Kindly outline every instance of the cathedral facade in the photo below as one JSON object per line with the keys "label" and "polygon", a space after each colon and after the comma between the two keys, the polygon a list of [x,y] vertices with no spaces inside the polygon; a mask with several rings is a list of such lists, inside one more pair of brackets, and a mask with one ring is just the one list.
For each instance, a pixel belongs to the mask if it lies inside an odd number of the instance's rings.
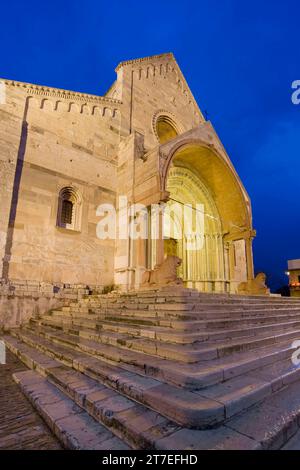
{"label": "cathedral facade", "polygon": [[[0,173],[1,177],[0,264],[2,282],[36,283],[51,286],[86,286],[99,289],[113,284],[124,290],[139,289],[145,272],[160,266],[169,255],[181,259],[178,274],[185,286],[208,292],[237,292],[239,284],[253,279],[252,241],[255,235],[252,225],[251,204],[246,191],[212,125],[202,114],[173,55],[169,53],[120,63],[116,68],[117,80],[103,97],[2,79],[2,99],[0,107]],[[119,236],[124,229],[123,221],[115,225],[112,236],[99,236],[99,223],[107,215],[105,208],[114,207],[117,221],[123,220],[120,216],[125,204],[129,223],[124,236]],[[130,228],[146,215],[147,234],[143,237],[130,237]],[[201,230],[193,221],[196,211],[201,213]],[[180,207],[187,207],[190,211],[186,219]],[[194,229],[186,230],[188,216]],[[161,208],[171,208],[167,218]]]}

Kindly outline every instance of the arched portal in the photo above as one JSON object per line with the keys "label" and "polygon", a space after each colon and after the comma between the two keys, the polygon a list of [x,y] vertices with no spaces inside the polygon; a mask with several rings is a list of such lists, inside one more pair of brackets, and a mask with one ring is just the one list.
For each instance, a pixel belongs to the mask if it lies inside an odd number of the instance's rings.
{"label": "arched portal", "polygon": [[226,285],[229,281],[226,275],[221,219],[212,195],[199,176],[188,168],[172,166],[168,172],[167,189],[170,195],[167,209],[164,219],[164,249],[166,255],[176,255],[182,259],[182,264],[178,273],[187,287],[194,287],[203,291],[226,290]]}
{"label": "arched portal", "polygon": [[[187,138],[180,136],[161,147],[161,154],[166,162],[162,165],[161,191],[169,195],[168,205],[172,205],[177,201],[180,206],[190,204],[195,207],[197,203],[202,205],[204,213],[203,220],[203,228],[191,231],[191,235],[185,231],[186,219],[179,218],[175,210],[164,222],[164,229],[167,235],[171,221],[175,222],[177,232],[185,232],[182,238],[174,236],[169,234],[163,242],[165,254],[177,254],[182,260],[181,275],[187,287],[195,287],[202,291],[236,292],[239,283],[253,278],[252,240],[255,233],[252,228],[252,218],[250,201],[244,188],[228,157],[214,147],[189,136]],[[202,236],[203,240],[201,248],[194,250],[188,250],[186,244],[189,238]]]}

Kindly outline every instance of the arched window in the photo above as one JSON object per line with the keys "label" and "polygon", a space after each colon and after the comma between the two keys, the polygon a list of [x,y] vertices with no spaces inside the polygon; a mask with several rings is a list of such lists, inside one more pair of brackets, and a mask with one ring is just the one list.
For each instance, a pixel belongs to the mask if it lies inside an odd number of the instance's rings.
{"label": "arched window", "polygon": [[156,129],[160,143],[163,144],[176,137],[178,134],[176,130],[172,121],[166,116],[161,116],[157,119],[156,128]]}
{"label": "arched window", "polygon": [[163,144],[175,138],[183,132],[182,126],[176,122],[172,114],[167,111],[159,110],[153,117],[152,122],[153,130],[160,144]]}
{"label": "arched window", "polygon": [[75,188],[70,186],[62,188],[59,194],[58,208],[57,221],[57,226],[68,229],[73,230],[79,231],[81,226],[81,212],[82,204],[81,197],[79,191]]}

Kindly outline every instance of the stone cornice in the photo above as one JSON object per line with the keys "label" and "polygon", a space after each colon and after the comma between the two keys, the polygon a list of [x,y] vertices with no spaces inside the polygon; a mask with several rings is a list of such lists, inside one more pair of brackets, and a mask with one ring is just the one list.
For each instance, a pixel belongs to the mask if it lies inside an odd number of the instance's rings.
{"label": "stone cornice", "polygon": [[167,58],[175,60],[173,53],[169,52],[170,53],[165,53],[157,55],[149,56],[147,57],[134,59],[126,61],[123,61],[119,63],[115,70],[117,72],[121,67],[132,64],[142,63],[147,62],[151,62],[151,61],[163,58]]}
{"label": "stone cornice", "polygon": [[57,98],[63,98],[69,100],[89,102],[98,103],[103,103],[119,105],[123,103],[119,100],[106,97],[100,96],[78,92],[61,89],[45,86],[5,79],[0,78],[0,81],[3,81],[7,86],[17,87],[25,89],[28,94],[40,95],[45,96]]}

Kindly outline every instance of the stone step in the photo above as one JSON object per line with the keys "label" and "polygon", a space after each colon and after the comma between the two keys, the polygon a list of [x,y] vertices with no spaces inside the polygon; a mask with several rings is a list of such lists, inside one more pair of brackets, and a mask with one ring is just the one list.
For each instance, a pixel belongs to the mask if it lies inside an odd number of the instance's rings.
{"label": "stone step", "polygon": [[137,372],[145,374],[150,373],[150,375],[159,377],[163,380],[168,380],[172,383],[181,385],[191,389],[200,389],[219,382],[224,381],[242,374],[256,369],[262,366],[271,364],[287,358],[291,358],[293,352],[297,349],[296,345],[293,346],[289,340],[272,346],[267,346],[263,347],[258,350],[241,352],[210,361],[206,361],[193,365],[182,365],[165,360],[156,360],[155,369],[151,368],[153,361],[148,364],[144,362],[140,368],[137,368]]}
{"label": "stone step", "polygon": [[14,379],[20,386],[24,394],[41,416],[55,435],[66,449],[79,450],[128,450],[131,448],[115,436],[67,397],[53,385],[34,371],[30,370],[13,374]]}
{"label": "stone step", "polygon": [[154,301],[164,299],[181,302],[186,302],[190,299],[216,303],[221,302],[244,303],[258,302],[271,303],[280,303],[285,302],[296,303],[300,301],[297,298],[285,297],[254,295],[247,296],[243,295],[218,293],[205,293],[194,290],[195,291],[190,290],[185,292],[179,291],[181,290],[177,288],[170,291],[165,290],[157,291],[143,291],[124,293],[119,293],[100,295],[102,294],[85,296],[83,300],[92,301],[97,300],[112,301],[120,300],[123,301],[141,301],[145,299],[150,301]]}
{"label": "stone step", "polygon": [[[60,389],[79,406],[84,409],[98,421],[104,421],[107,427],[118,433],[121,439],[132,443],[134,448],[168,450],[173,449],[182,450],[213,449],[278,449],[287,441],[284,449],[299,448],[299,432],[298,428],[300,404],[299,399],[300,393],[299,382],[290,386],[287,400],[287,388],[268,399],[267,403],[256,405],[249,410],[228,421],[226,425],[212,430],[191,430],[174,425],[156,412],[136,403],[132,407],[130,403],[120,406],[120,401],[113,390],[100,384],[69,368],[62,366],[55,360],[47,367],[50,360],[46,357],[35,358],[37,354],[33,348],[28,348],[26,352],[23,345],[22,355],[27,356],[27,362],[33,362],[43,375]],[[38,383],[37,373],[29,371],[15,377],[27,395],[36,393],[32,385]],[[111,445],[110,439],[104,439],[102,449],[109,450]],[[237,428],[233,430],[230,426]],[[283,420],[280,411],[284,416]]]}
{"label": "stone step", "polygon": [[[296,450],[300,450],[300,429],[298,429],[296,433],[294,435],[290,436],[288,436],[289,438],[287,442],[281,448],[281,450],[291,450],[295,451]],[[296,429],[296,426],[295,427]]]}
{"label": "stone step", "polygon": [[222,314],[195,313],[179,314],[175,312],[165,312],[135,311],[125,310],[127,311],[120,311],[112,310],[108,312],[97,309],[91,313],[87,313],[73,310],[66,312],[67,311],[56,310],[52,311],[52,315],[66,318],[70,317],[79,318],[96,318],[106,320],[114,319],[118,320],[124,318],[128,321],[134,321],[138,320],[149,324],[154,321],[162,320],[169,321],[194,321],[209,320],[213,321],[232,320],[255,319],[261,319],[276,318],[286,316],[296,316],[300,317],[300,310],[281,310],[277,312],[263,312],[259,311],[247,312],[222,312]]}
{"label": "stone step", "polygon": [[110,322],[96,322],[83,319],[80,322],[72,318],[68,319],[54,318],[50,316],[31,321],[33,325],[43,325],[75,334],[84,338],[96,339],[108,336],[112,338],[122,339],[122,335],[126,335],[127,339],[137,338],[145,338],[166,343],[179,344],[190,344],[213,340],[240,338],[247,336],[257,336],[265,331],[272,332],[288,330],[288,329],[300,327],[300,317],[298,321],[286,321],[283,323],[254,324],[249,322],[243,325],[227,328],[213,329],[203,328],[203,330],[195,331],[191,326],[191,331],[187,331],[179,332],[175,329],[154,326],[145,328],[143,325],[135,325]]}
{"label": "stone step", "polygon": [[[103,425],[108,437],[109,443],[104,442],[102,449],[110,450],[109,444],[115,444],[111,441],[113,437],[116,445],[111,449],[125,449],[131,447],[135,449],[149,449],[154,447],[155,441],[182,428],[156,412],[124,396],[111,388],[100,383],[96,380],[88,377],[81,373],[61,364],[57,361],[51,360],[34,349],[10,339],[10,343],[25,364],[32,364],[40,372],[27,372],[18,378],[22,383],[23,387],[37,382],[45,382],[51,386],[57,387],[59,396],[63,392],[63,401],[68,402],[70,398],[75,404],[74,408],[77,412],[79,408],[87,413],[99,423]],[[121,448],[117,438],[122,440],[123,444]],[[29,378],[34,373],[34,379]],[[103,444],[101,439],[99,443]]]}
{"label": "stone step", "polygon": [[34,325],[48,326],[58,330],[71,333],[86,339],[92,339],[104,343],[119,344],[124,346],[128,343],[129,347],[134,349],[134,342],[139,343],[142,338],[168,345],[168,344],[189,345],[193,347],[198,343],[216,340],[230,340],[234,338],[253,337],[258,337],[266,333],[269,335],[276,332],[283,333],[295,328],[300,329],[300,321],[294,321],[264,325],[251,325],[250,329],[248,324],[241,328],[221,329],[207,329],[197,332],[191,328],[192,332],[185,332],[179,333],[175,330],[158,327],[132,327],[132,325],[108,324],[109,328],[104,328],[104,323],[87,322],[77,323],[71,320],[56,321],[50,317],[30,322]]}
{"label": "stone step", "polygon": [[[300,449],[300,380],[274,394],[266,400],[252,407],[227,421],[224,425],[216,429],[201,431],[192,429],[183,431],[179,430],[159,441],[156,446],[157,450],[165,451],[170,449],[191,450],[236,450],[241,449],[245,450],[249,449],[258,450],[296,450]],[[247,441],[239,442],[238,436],[243,437]],[[233,432],[237,434],[230,434]]]}
{"label": "stone step", "polygon": [[[55,404],[58,396],[62,398],[63,402],[68,403],[66,395],[73,400],[72,409],[77,411],[79,407],[84,409],[99,422],[104,421],[107,427],[120,435],[123,441],[132,441],[132,448],[147,449],[175,449],[180,450],[213,448],[242,449],[260,449],[261,445],[253,439],[248,438],[237,432],[221,426],[217,429],[201,431],[194,431],[175,425],[155,412],[139,404],[128,401],[122,402],[122,396],[116,396],[113,390],[100,384],[69,368],[61,366],[59,362],[52,360],[10,337],[8,344],[23,357],[24,362],[32,364],[45,377],[40,377],[36,372],[30,371],[20,374],[16,374],[15,378],[28,398],[38,405],[38,411],[48,419],[57,420],[56,432],[59,432],[62,440],[70,448],[80,448],[89,449],[96,438],[97,444],[97,449],[110,450],[128,450],[128,445],[119,442],[118,438],[106,439],[100,433],[100,441],[96,429],[91,435],[85,429],[84,411],[78,412],[75,419],[65,418],[57,419],[57,410],[50,409],[50,416],[48,400],[41,400],[40,392],[46,390],[45,396],[49,397],[53,393],[53,400]],[[176,446],[168,445],[166,438],[175,440]],[[54,385],[60,390],[53,390]],[[85,430],[83,438],[81,432]],[[65,409],[69,409],[66,403]]]}
{"label": "stone step", "polygon": [[109,294],[103,295],[94,295],[84,296],[80,301],[81,304],[97,303],[101,303],[105,304],[110,303],[133,303],[141,304],[146,303],[150,304],[155,303],[183,303],[187,304],[193,302],[200,304],[202,303],[219,305],[217,304],[232,305],[244,305],[255,304],[255,303],[267,305],[290,304],[299,305],[299,299],[290,297],[258,296],[248,296],[248,297],[237,295],[224,296],[213,293],[212,294],[194,293],[192,295],[188,294],[181,295],[180,293],[174,291],[173,293],[169,294],[161,293],[144,295],[141,291],[130,296],[119,294],[113,295]]}
{"label": "stone step", "polygon": [[[172,359],[192,363],[204,360],[216,359],[238,351],[256,349],[262,346],[274,344],[286,340],[292,340],[300,337],[300,329],[287,326],[279,331],[272,332],[267,327],[258,334],[253,336],[253,330],[249,330],[249,334],[239,338],[219,339],[211,339],[207,338],[205,342],[198,342],[194,344],[174,344],[160,341],[156,339],[152,340],[148,338],[126,338],[126,336],[120,341],[115,342],[119,348],[133,349],[147,354],[154,355],[167,359]],[[84,347],[89,341],[74,335],[73,343],[78,343],[77,347]],[[59,338],[62,340],[62,334],[57,332],[56,335],[60,334]]]}
{"label": "stone step", "polygon": [[[291,357],[293,350],[297,347],[292,345],[290,339],[270,346],[262,346],[258,349],[240,351],[231,354],[227,356],[223,356],[218,359],[200,361],[195,364],[186,364],[182,363],[180,367],[182,373],[178,375],[178,368],[180,363],[175,364],[175,370],[172,376],[172,383],[180,385],[184,384],[188,388],[202,388],[252,370],[262,365],[266,365],[270,363],[285,359],[287,357]],[[75,338],[81,337],[87,339],[98,340],[93,329],[89,330],[79,329]],[[116,343],[115,339],[120,339],[120,334],[115,338],[109,332],[106,344],[108,344],[120,346],[120,342]],[[49,330],[50,335],[58,329],[62,332],[62,327],[56,326]],[[168,361],[168,371],[174,370],[174,363]],[[164,370],[164,363],[159,364]],[[179,358],[176,353],[175,361]],[[69,332],[64,329],[65,334]],[[74,333],[72,330],[68,333]],[[36,332],[40,331],[37,328]]]}
{"label": "stone step", "polygon": [[[257,306],[263,308],[275,308],[283,306],[299,307],[299,300],[296,301],[285,298],[280,301],[270,301],[254,300],[250,301],[226,300],[218,300],[214,299],[212,300],[192,298],[183,299],[174,297],[166,298],[161,297],[159,298],[137,298],[133,300],[121,299],[122,298],[109,299],[111,298],[103,299],[80,299],[80,306],[87,307],[97,305],[105,306],[114,305],[132,306],[134,308],[144,308],[148,306],[154,307],[160,305],[165,305],[176,308],[181,309],[180,306],[185,305],[189,308],[194,305],[200,308],[203,307],[211,308],[216,307],[249,308]],[[75,305],[75,301],[70,304]]]}
{"label": "stone step", "polygon": [[[139,353],[131,351],[121,351],[114,347],[110,346],[93,348],[90,342],[88,347],[85,343],[84,351],[102,360],[117,363],[127,370],[132,371],[139,374],[148,375],[175,385],[184,386],[190,389],[200,389],[219,382],[225,381],[256,369],[263,366],[267,366],[273,363],[290,357],[297,347],[289,342],[282,343],[272,347],[265,347],[258,351],[241,353],[211,361],[206,361],[194,365],[182,364],[149,356]],[[74,339],[69,337],[65,339],[57,337],[49,336],[48,340],[41,342],[48,346],[54,344],[76,350],[77,344]],[[25,336],[25,341],[33,342],[37,339],[36,335],[29,334],[29,338]],[[18,336],[24,340],[24,334],[19,332]]]}
{"label": "stone step", "polygon": [[223,329],[232,329],[243,325],[251,327],[259,326],[265,324],[285,323],[291,321],[300,321],[300,314],[271,315],[262,317],[253,316],[245,316],[241,318],[207,318],[198,320],[170,320],[160,319],[156,317],[141,318],[136,320],[125,316],[109,316],[110,320],[104,318],[97,315],[65,315],[60,312],[52,312],[51,315],[44,315],[39,319],[44,322],[55,321],[68,324],[71,322],[75,325],[89,325],[97,329],[106,325],[108,330],[111,325],[115,325],[115,328],[124,326],[128,328],[135,328],[138,332],[137,328],[145,326],[145,331],[160,328],[162,329],[169,328],[173,330],[190,331],[201,331]]}
{"label": "stone step", "polygon": [[54,317],[66,318],[79,318],[104,320],[120,322],[123,320],[127,322],[144,324],[147,325],[154,325],[160,322],[162,326],[175,325],[177,321],[189,325],[189,322],[201,322],[198,324],[205,327],[205,322],[209,321],[213,324],[217,324],[217,322],[252,321],[268,321],[270,318],[275,320],[284,318],[291,319],[300,319],[300,312],[288,310],[274,313],[272,312],[264,312],[263,314],[260,312],[240,313],[236,314],[224,313],[222,315],[208,314],[184,314],[174,315],[161,312],[157,314],[150,312],[146,312],[140,311],[137,313],[129,311],[121,312],[112,312],[108,313],[99,311],[92,314],[72,311],[53,310],[50,314]]}
{"label": "stone step", "polygon": [[[205,427],[213,426],[225,419],[225,411],[223,405],[213,400],[202,397],[198,394],[173,386],[163,383],[150,377],[145,377],[128,371],[85,354],[77,354],[64,347],[59,347],[37,337],[22,334],[17,336],[27,345],[40,351],[45,355],[81,372],[104,385],[108,385],[128,398],[136,401],[154,410],[168,418],[172,415],[172,421],[187,427]],[[31,355],[28,360],[21,344],[12,342],[8,336],[4,337],[7,348],[16,354],[31,368],[36,367]]]}
{"label": "stone step", "polygon": [[[95,378],[100,376],[108,380],[109,384],[127,396],[155,409],[160,413],[174,420],[179,424],[189,427],[208,427],[226,420],[247,408],[271,395],[299,378],[300,369],[296,368],[292,371],[290,358],[274,364],[262,367],[251,373],[240,376],[201,391],[189,392],[167,385],[148,377],[141,379],[135,374],[124,372],[123,368],[114,368],[92,357],[71,352],[67,348],[54,346],[48,342],[32,335],[30,347],[42,348],[44,353],[54,356],[60,361],[67,362],[74,367]],[[24,340],[24,335],[20,336]]]}
{"label": "stone step", "polygon": [[70,310],[75,312],[84,311],[87,313],[100,312],[113,312],[120,313],[129,311],[133,314],[145,313],[153,314],[153,312],[160,313],[164,315],[174,316],[185,315],[200,315],[203,313],[216,314],[237,314],[246,312],[253,313],[274,313],[291,311],[298,312],[300,311],[300,305],[288,305],[284,304],[275,306],[267,306],[256,304],[244,306],[213,305],[195,304],[171,304],[173,303],[165,304],[158,303],[156,304],[118,304],[114,303],[105,305],[101,304],[97,304],[84,308],[73,305],[70,306]]}
{"label": "stone step", "polygon": [[86,301],[107,301],[142,302],[153,301],[161,302],[165,301],[180,302],[190,302],[188,301],[219,303],[260,303],[273,304],[286,302],[293,303],[299,302],[299,299],[294,297],[260,296],[242,296],[237,294],[229,295],[221,295],[214,293],[208,294],[197,292],[190,294],[182,294],[174,292],[170,294],[163,293],[151,294],[146,294],[139,291],[139,292],[134,295],[129,296],[121,294],[113,295],[94,295],[84,296],[82,299]]}

